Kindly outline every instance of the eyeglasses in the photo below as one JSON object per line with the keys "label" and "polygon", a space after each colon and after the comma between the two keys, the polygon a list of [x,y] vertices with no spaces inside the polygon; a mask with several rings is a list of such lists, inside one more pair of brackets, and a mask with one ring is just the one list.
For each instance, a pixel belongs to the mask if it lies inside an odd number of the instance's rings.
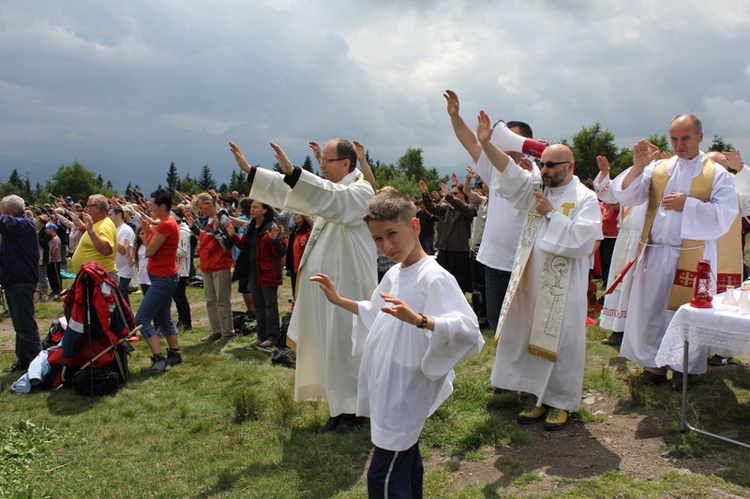
{"label": "eyeglasses", "polygon": [[332,159],[322,158],[321,160],[321,164],[326,164],[332,162],[338,161],[342,161],[346,159],[347,158],[336,158]]}
{"label": "eyeglasses", "polygon": [[100,205],[96,204],[87,204],[86,207],[97,207]]}
{"label": "eyeglasses", "polygon": [[537,163],[540,169],[546,167],[547,169],[551,169],[559,165],[566,164],[568,164],[572,161],[568,161],[552,162],[553,161],[541,162],[541,161]]}

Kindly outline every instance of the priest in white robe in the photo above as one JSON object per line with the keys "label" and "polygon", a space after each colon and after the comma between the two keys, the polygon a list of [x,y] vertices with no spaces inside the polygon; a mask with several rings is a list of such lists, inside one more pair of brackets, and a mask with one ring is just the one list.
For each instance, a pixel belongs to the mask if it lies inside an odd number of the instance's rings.
{"label": "priest in white robe", "polygon": [[[638,142],[634,148],[634,165],[616,178],[612,184],[613,194],[624,205],[637,205],[649,201],[649,193],[654,189],[654,201],[649,205],[644,232],[648,231],[640,256],[634,267],[633,284],[620,354],[645,367],[641,376],[645,384],[658,384],[666,381],[666,367],[657,366],[656,356],[669,323],[679,305],[669,304],[670,297],[680,282],[676,275],[678,264],[684,252],[705,242],[697,258],[679,267],[695,273],[698,259],[710,259],[716,283],[717,239],[729,230],[738,212],[738,206],[733,180],[724,168],[718,167],[698,149],[703,136],[700,120],[693,115],[680,115],[671,122],[669,132],[674,157],[666,160],[660,159],[660,149],[644,140]],[[689,373],[698,374],[696,369],[705,371],[705,352],[691,354]],[[702,178],[704,183],[705,201],[692,196]],[[673,387],[681,386],[681,380],[673,378]],[[664,192],[659,197],[655,186],[660,185]],[[690,240],[689,248],[683,245],[683,240]],[[685,281],[686,287],[692,289],[692,282]],[[654,217],[649,230],[649,214]],[[677,371],[683,371],[682,366],[672,366]]]}
{"label": "priest in white robe", "polygon": [[518,422],[524,424],[545,420],[545,430],[559,430],[567,424],[568,412],[579,409],[585,361],[585,332],[589,263],[588,256],[597,240],[601,238],[601,213],[596,195],[574,176],[574,157],[569,148],[562,144],[550,145],[542,154],[541,174],[544,186],[534,190],[532,174],[521,168],[490,141],[491,130],[488,116],[482,110],[479,117],[477,136],[487,157],[499,172],[492,187],[502,193],[512,204],[528,213],[517,251],[510,283],[502,309],[497,332],[497,352],[491,376],[491,385],[501,388],[532,393],[538,397],[536,408],[520,413]]}
{"label": "priest in white robe", "polygon": [[361,356],[352,356],[351,334],[354,321],[352,314],[330,303],[309,279],[317,273],[328,274],[342,294],[357,300],[368,299],[377,283],[376,250],[368,229],[362,218],[375,190],[356,167],[356,151],[350,141],[335,139],[326,143],[322,151],[321,166],[325,179],[293,166],[281,148],[272,143],[282,174],[250,166],[237,146],[230,142],[230,147],[241,169],[247,172],[252,183],[249,197],[267,204],[314,217],[314,226],[299,267],[295,306],[288,332],[288,339],[296,345],[295,401],[324,400],[328,401],[331,418],[318,432],[336,431],[345,434],[364,422],[355,416],[357,404],[357,379]]}

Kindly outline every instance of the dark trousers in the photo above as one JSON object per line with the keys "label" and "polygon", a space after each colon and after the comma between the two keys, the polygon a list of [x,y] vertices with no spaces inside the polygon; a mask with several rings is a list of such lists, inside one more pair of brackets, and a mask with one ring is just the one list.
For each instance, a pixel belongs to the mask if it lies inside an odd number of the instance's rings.
{"label": "dark trousers", "polygon": [[60,295],[62,288],[62,282],[61,280],[59,262],[49,262],[47,266],[47,276],[50,286],[50,290],[53,295]]}
{"label": "dark trousers", "polygon": [[253,304],[257,325],[257,339],[261,341],[272,340],[270,341],[278,342],[280,336],[278,302],[278,287],[259,287],[257,284],[257,273],[251,272],[248,276],[248,280],[253,298]]}
{"label": "dark trousers", "polygon": [[502,305],[511,276],[511,271],[502,271],[485,266],[485,284],[487,321],[489,326],[493,331],[497,330],[499,317]]}
{"label": "dark trousers", "polygon": [[178,322],[183,326],[192,327],[191,320],[191,311],[188,299],[186,295],[186,291],[188,276],[180,277],[176,288],[173,294],[173,300],[175,304],[178,315]]}
{"label": "dark trousers", "polygon": [[15,350],[18,367],[23,370],[27,369],[30,363],[41,351],[41,341],[36,321],[34,317],[34,309],[33,296],[37,283],[20,283],[8,285],[5,289],[5,295],[14,330],[16,334]]}
{"label": "dark trousers", "polygon": [[375,447],[367,476],[368,498],[386,498],[392,499],[409,498],[423,498],[423,476],[424,470],[418,442],[407,450],[401,451],[390,451]]}
{"label": "dark trousers", "polygon": [[600,244],[599,250],[603,283],[604,290],[606,289],[608,284],[608,279],[614,246],[615,246],[616,238],[605,237]]}
{"label": "dark trousers", "polygon": [[472,283],[473,288],[472,295],[472,306],[479,320],[487,317],[487,300],[485,286],[485,266],[476,260],[476,252],[472,251],[470,252],[471,259]]}
{"label": "dark trousers", "polygon": [[118,288],[122,295],[125,302],[130,306],[129,295],[129,290],[131,279],[132,278],[128,278],[120,276],[120,279],[118,284]]}

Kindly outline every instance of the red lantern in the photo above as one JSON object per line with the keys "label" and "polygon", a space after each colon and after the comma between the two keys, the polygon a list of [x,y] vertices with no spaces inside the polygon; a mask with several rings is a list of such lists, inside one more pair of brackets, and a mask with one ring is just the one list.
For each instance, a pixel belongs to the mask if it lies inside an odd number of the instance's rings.
{"label": "red lantern", "polygon": [[710,294],[713,281],[709,260],[698,260],[697,268],[694,283],[694,296],[691,300],[690,305],[697,308],[712,308],[712,298]]}

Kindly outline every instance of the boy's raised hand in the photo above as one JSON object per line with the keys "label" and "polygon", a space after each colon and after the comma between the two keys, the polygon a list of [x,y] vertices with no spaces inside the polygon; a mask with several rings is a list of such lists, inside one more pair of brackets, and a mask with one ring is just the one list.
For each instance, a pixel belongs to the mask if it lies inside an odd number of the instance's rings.
{"label": "boy's raised hand", "polygon": [[380,293],[380,295],[386,303],[392,304],[394,306],[385,306],[381,307],[381,311],[391,315],[407,323],[414,325],[419,325],[421,322],[421,315],[413,311],[406,303],[392,295],[385,293]]}
{"label": "boy's raised hand", "polygon": [[325,294],[330,303],[336,304],[340,301],[340,297],[337,292],[334,284],[330,277],[325,274],[321,273],[317,273],[316,275],[310,277],[310,281],[317,282]]}

